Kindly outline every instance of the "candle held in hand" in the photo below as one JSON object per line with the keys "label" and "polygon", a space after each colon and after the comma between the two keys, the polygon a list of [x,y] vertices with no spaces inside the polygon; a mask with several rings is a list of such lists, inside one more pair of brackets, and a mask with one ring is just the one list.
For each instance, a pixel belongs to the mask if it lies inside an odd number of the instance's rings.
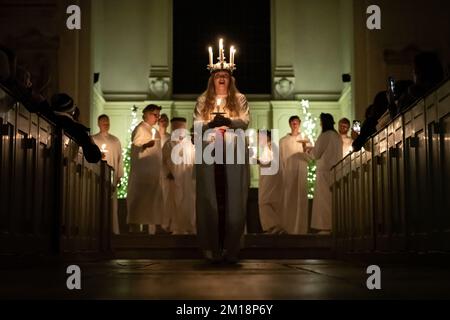
{"label": "candle held in hand", "polygon": [[103,153],[107,153],[108,152],[107,147],[107,145],[106,144],[102,144],[101,148],[101,152]]}
{"label": "candle held in hand", "polygon": [[151,132],[152,130],[152,140],[156,139],[155,138],[156,130],[155,128],[152,128]]}
{"label": "candle held in hand", "polygon": [[216,101],[216,107],[217,105],[216,109],[218,113],[222,111],[220,110],[221,108],[222,99],[221,98],[217,98]]}

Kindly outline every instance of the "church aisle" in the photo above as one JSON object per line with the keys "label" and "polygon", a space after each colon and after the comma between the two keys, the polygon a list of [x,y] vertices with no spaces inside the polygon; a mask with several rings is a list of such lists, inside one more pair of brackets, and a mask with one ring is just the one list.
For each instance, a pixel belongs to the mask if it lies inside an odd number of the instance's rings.
{"label": "church aisle", "polygon": [[66,268],[71,263],[62,263],[36,267],[31,264],[5,265],[0,270],[2,281],[0,288],[0,299],[28,298],[33,299],[176,299],[180,300],[199,299],[360,299],[389,299],[408,298],[417,299],[450,298],[450,274],[447,267],[413,266],[403,264],[381,265],[381,290],[367,290],[366,281],[369,276],[366,272],[367,265],[331,260],[244,260],[238,266],[221,266],[211,265],[201,260],[111,260],[105,261],[75,263],[81,268],[81,290],[67,290],[66,285]]}

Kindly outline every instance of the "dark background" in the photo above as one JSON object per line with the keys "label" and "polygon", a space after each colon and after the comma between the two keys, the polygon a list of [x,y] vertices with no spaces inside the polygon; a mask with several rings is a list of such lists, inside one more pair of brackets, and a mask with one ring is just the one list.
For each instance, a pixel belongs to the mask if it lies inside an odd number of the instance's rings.
{"label": "dark background", "polygon": [[238,89],[245,94],[270,94],[271,92],[270,0],[263,0],[241,1],[237,0],[211,1],[198,0],[194,1],[174,0],[173,31],[173,75],[174,79],[173,94],[199,94],[206,89],[209,72],[206,68],[209,60],[208,51],[208,46],[212,46],[215,64],[218,53],[218,39],[222,37],[224,41],[225,56],[229,62],[229,47],[234,44],[236,50],[235,61],[237,68],[234,72]]}

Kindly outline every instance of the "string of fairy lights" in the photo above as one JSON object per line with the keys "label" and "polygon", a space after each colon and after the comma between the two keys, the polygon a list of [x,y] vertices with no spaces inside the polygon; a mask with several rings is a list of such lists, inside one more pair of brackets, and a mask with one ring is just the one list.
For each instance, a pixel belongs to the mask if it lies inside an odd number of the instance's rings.
{"label": "string of fairy lights", "polygon": [[137,110],[138,108],[134,105],[131,109],[131,122],[130,126],[128,130],[128,143],[126,148],[124,148],[122,153],[124,168],[124,174],[121,180],[120,185],[118,189],[118,198],[123,199],[127,197],[127,193],[129,176],[131,164],[131,147],[132,143],[130,138],[134,129],[138,125]]}
{"label": "string of fairy lights", "polygon": [[[316,141],[317,135],[317,124],[318,119],[311,114],[310,109],[310,105],[308,100],[302,99],[301,104],[304,119],[302,120],[303,131],[306,135],[310,141]],[[316,165],[315,161],[311,161],[308,165],[307,177],[308,197],[310,199],[312,199],[314,195],[314,189],[316,177]]]}
{"label": "string of fairy lights", "polygon": [[[310,105],[308,100],[302,99],[301,103],[303,118],[302,124],[304,132],[310,141],[315,141],[317,137],[317,123],[318,119],[310,112]],[[122,199],[127,197],[128,182],[131,164],[131,142],[130,138],[128,140],[127,147],[123,149],[124,176],[122,177],[120,185],[118,189],[118,198]],[[314,193],[314,188],[316,177],[316,166],[315,161],[311,161],[308,166],[307,180],[308,194],[308,198],[312,200]],[[128,137],[130,137],[134,129],[138,124],[137,111],[137,107],[133,106],[131,109],[131,123],[128,132]]]}

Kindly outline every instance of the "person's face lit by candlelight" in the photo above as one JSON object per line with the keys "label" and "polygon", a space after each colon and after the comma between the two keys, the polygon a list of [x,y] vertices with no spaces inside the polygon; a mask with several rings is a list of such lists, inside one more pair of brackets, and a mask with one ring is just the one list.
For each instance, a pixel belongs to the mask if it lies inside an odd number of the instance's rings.
{"label": "person's face lit by candlelight", "polygon": [[154,110],[152,111],[146,111],[144,114],[143,118],[145,122],[153,126],[154,125],[157,123],[160,115],[160,111],[158,110]]}
{"label": "person's face lit by candlelight", "polygon": [[110,122],[108,117],[106,116],[100,116],[98,120],[98,126],[100,130],[100,132],[105,134],[109,132],[110,126]]}
{"label": "person's face lit by candlelight", "polygon": [[230,76],[229,72],[225,71],[219,71],[214,74],[214,81],[215,93],[218,95],[227,95],[230,83]]}

